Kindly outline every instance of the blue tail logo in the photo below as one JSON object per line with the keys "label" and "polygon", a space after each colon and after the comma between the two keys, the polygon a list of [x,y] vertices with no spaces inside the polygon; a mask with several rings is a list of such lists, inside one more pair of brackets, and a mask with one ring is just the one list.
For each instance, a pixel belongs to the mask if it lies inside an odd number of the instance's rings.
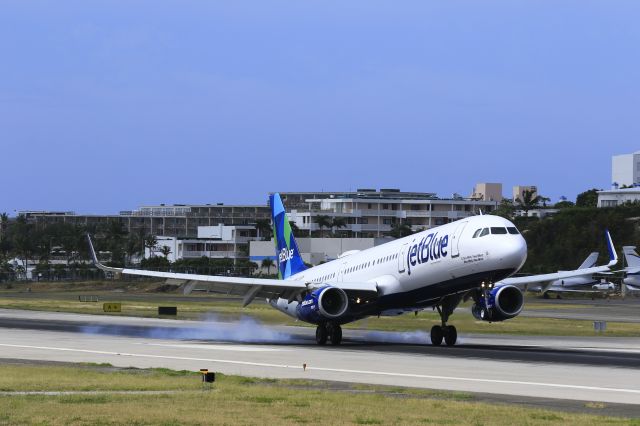
{"label": "blue tail logo", "polygon": [[302,259],[296,242],[282,201],[278,193],[276,193],[270,196],[270,203],[272,215],[273,232],[278,263],[278,273],[280,279],[285,279],[297,273],[304,271],[306,268]]}

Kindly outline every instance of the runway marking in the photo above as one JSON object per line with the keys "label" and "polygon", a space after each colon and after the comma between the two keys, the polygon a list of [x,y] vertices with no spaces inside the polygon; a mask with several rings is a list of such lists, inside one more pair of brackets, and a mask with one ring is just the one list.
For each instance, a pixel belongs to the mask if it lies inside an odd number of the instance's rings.
{"label": "runway marking", "polygon": [[[640,389],[631,389],[578,385],[510,380],[476,378],[419,374],[399,373],[379,371],[356,370],[320,367],[307,366],[305,370],[339,373],[345,373],[393,377],[399,377],[466,382],[519,385],[595,391],[602,392],[611,392],[635,394],[640,395]],[[169,356],[163,355],[141,354],[68,348],[26,345],[6,344],[0,344],[1,347],[48,350],[67,352],[92,353],[92,354],[159,359],[166,359],[192,361],[200,361],[241,365],[289,369],[302,370],[302,365],[296,365],[276,364],[233,360],[187,357]]]}

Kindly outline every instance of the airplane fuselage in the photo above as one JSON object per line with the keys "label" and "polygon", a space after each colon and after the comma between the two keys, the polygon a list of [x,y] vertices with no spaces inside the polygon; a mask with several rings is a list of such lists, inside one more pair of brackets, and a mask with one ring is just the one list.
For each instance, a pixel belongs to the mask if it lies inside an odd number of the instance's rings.
{"label": "airplane fuselage", "polygon": [[[352,318],[345,318],[345,323],[363,316],[377,314],[396,314],[423,309],[436,304],[445,296],[464,292],[479,287],[482,282],[493,283],[505,278],[518,271],[525,262],[527,253],[526,242],[511,222],[501,217],[485,215],[471,217],[408,236],[313,267],[290,277],[294,280],[302,280],[316,284],[339,287],[342,282],[375,282],[378,289],[378,299]],[[281,299],[270,304],[291,316],[295,311],[298,301],[289,302]]]}

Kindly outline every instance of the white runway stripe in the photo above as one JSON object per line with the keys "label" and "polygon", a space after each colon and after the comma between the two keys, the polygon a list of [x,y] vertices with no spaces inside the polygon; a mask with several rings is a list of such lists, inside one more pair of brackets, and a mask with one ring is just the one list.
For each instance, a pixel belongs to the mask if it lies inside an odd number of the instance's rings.
{"label": "white runway stripe", "polygon": [[[400,377],[465,382],[518,385],[540,387],[595,391],[602,392],[614,392],[640,395],[640,389],[631,389],[591,386],[566,384],[508,380],[464,377],[430,375],[375,371],[330,368],[307,366],[306,371],[318,371],[366,375]],[[302,370],[302,365],[293,365],[266,363],[221,359],[171,356],[105,351],[44,346],[5,344],[0,344],[0,347],[4,347],[58,351],[98,354],[115,356],[195,361],[232,364],[276,368],[280,368]]]}

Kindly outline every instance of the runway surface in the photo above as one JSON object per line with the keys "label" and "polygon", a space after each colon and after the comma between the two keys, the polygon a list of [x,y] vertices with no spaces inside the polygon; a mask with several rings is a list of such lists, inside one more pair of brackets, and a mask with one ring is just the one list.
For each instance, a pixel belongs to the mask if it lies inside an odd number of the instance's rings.
{"label": "runway surface", "polygon": [[314,329],[305,327],[269,327],[250,321],[236,323],[202,322],[9,310],[0,310],[0,358],[76,362],[110,363],[116,366],[151,367],[192,370],[203,368],[225,373],[260,377],[317,379],[509,395],[516,396],[640,405],[640,338],[575,338],[472,336],[461,333],[459,346],[453,347],[431,347],[426,333],[371,332],[360,330],[344,330],[345,342],[339,347],[317,347],[313,337]]}

